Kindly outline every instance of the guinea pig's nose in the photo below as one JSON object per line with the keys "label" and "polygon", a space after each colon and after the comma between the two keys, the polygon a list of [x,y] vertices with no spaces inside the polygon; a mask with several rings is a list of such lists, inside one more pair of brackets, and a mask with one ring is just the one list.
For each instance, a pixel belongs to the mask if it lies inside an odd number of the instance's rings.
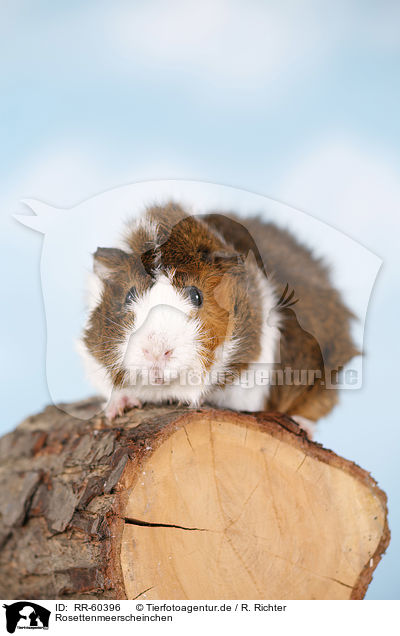
{"label": "guinea pig's nose", "polygon": [[152,362],[166,361],[170,358],[173,352],[173,349],[162,349],[161,351],[149,346],[141,348],[146,359]]}

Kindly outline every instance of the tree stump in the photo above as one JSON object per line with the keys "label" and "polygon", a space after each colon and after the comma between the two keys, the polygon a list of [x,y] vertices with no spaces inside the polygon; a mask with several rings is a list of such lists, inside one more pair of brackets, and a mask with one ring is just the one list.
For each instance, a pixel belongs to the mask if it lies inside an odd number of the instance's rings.
{"label": "tree stump", "polygon": [[73,416],[51,405],[43,413],[28,418],[13,432],[0,439],[0,596],[5,599],[136,599],[362,599],[376,567],[389,542],[386,497],[366,471],[310,441],[291,419],[275,413],[248,414],[210,409],[192,410],[174,407],[134,409],[110,425],[101,415],[83,420],[96,411],[96,400],[75,404]]}

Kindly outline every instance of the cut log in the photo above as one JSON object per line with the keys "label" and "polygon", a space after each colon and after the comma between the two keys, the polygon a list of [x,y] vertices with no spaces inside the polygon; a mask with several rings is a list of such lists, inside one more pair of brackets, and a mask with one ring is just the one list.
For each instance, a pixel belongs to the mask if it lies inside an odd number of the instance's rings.
{"label": "cut log", "polygon": [[85,599],[362,599],[377,565],[389,542],[386,497],[366,471],[315,443],[289,418],[275,413],[246,414],[208,409],[193,410],[171,407],[133,410],[110,425],[101,415],[86,419],[99,406],[94,400],[75,405],[73,416],[53,406],[23,422],[17,429],[0,440],[0,597],[7,599]]}

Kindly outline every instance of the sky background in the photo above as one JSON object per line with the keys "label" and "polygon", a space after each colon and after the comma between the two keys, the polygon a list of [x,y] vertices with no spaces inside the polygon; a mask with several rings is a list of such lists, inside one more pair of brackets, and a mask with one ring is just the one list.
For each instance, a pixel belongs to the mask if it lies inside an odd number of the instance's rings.
{"label": "sky background", "polygon": [[[383,263],[372,294],[366,322],[363,385],[358,391],[343,391],[340,406],[320,424],[317,440],[370,471],[388,495],[392,542],[366,595],[372,599],[398,599],[400,595],[397,566],[400,561],[400,538],[398,374],[399,275],[400,153],[400,4],[394,0],[377,2],[305,0],[287,1],[164,1],[66,2],[3,0],[0,4],[0,157],[1,175],[0,208],[1,312],[0,316],[1,350],[2,431],[10,430],[27,414],[41,410],[50,399],[46,378],[46,318],[41,288],[40,265],[43,236],[17,223],[11,214],[27,212],[20,199],[35,198],[66,209],[109,189],[134,182],[174,179],[211,182],[254,192],[299,209],[346,234],[382,259]],[[351,261],[348,276],[365,286],[372,274],[359,263]],[[343,268],[343,254],[338,251],[335,264]]]}

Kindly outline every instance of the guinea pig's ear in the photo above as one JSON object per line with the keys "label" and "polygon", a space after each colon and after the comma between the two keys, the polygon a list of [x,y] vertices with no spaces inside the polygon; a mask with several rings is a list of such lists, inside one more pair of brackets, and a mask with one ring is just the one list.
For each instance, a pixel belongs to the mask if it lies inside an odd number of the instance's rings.
{"label": "guinea pig's ear", "polygon": [[98,247],[96,251],[93,255],[93,268],[94,272],[100,279],[104,280],[108,278],[110,274],[126,262],[129,257],[127,253],[122,250],[115,248],[108,248]]}

